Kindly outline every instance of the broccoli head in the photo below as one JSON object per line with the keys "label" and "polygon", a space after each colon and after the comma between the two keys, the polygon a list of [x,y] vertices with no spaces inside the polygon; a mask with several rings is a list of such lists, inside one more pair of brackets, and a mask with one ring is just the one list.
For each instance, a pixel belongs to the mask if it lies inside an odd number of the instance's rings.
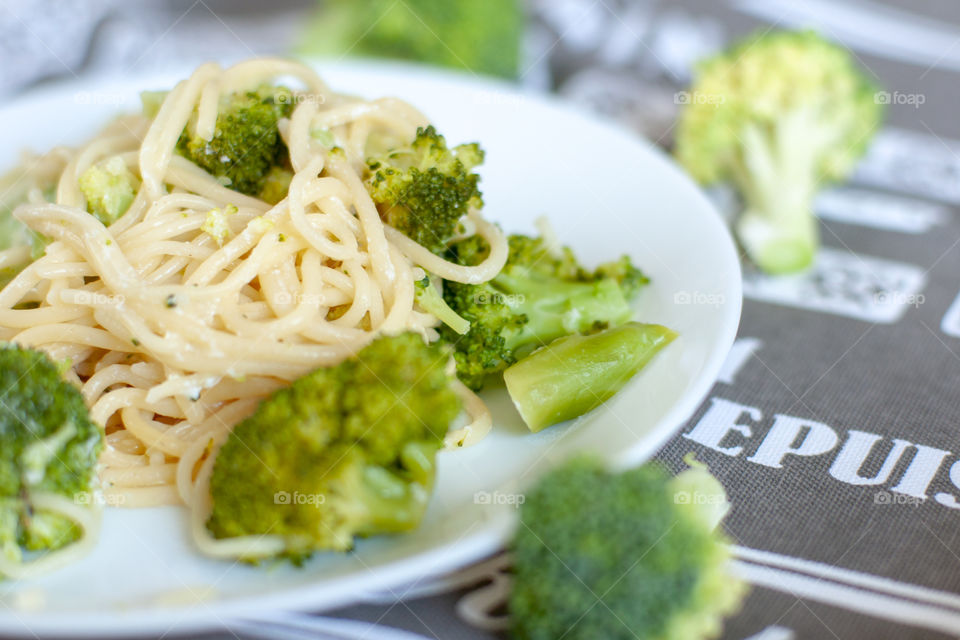
{"label": "broccoli head", "polygon": [[632,262],[628,255],[623,255],[619,259],[599,265],[587,279],[602,279],[607,278],[612,279],[618,283],[628,300],[633,300],[644,286],[650,283],[649,278],[638,268]]}
{"label": "broccoli head", "polygon": [[[490,281],[478,285],[444,282],[444,299],[454,312],[471,324],[468,332],[461,336],[446,326],[440,328],[442,338],[454,345],[458,377],[471,388],[480,389],[488,375],[501,372],[508,366],[535,349],[563,336],[597,331],[626,322],[632,315],[630,300],[647,280],[626,257],[592,271],[583,267],[567,247],[553,253],[541,238],[513,234],[509,239],[509,254],[505,267]],[[472,265],[480,263],[487,255],[488,247],[482,238],[474,236],[452,245],[452,258],[461,264]]]}
{"label": "broccoli head", "polygon": [[746,208],[736,224],[737,236],[751,259],[762,269],[775,274],[802,270],[811,264],[819,243],[812,203],[816,191],[825,182],[843,179],[852,169],[881,121],[882,107],[876,99],[876,88],[857,68],[850,53],[812,32],[772,32],[753,37],[698,65],[691,88],[689,103],[681,114],[676,143],[676,156],[695,178],[704,183],[729,180],[738,188]]}
{"label": "broccoli head", "polygon": [[479,208],[482,204],[481,194],[478,188],[479,176],[472,170],[483,162],[484,153],[476,143],[460,145],[452,149],[448,148],[445,139],[432,127],[418,129],[415,139],[409,146],[392,149],[381,155],[368,158],[365,185],[386,223],[435,253],[442,253],[459,228],[460,220],[468,211],[469,207]]}
{"label": "broccoli head", "polygon": [[107,160],[92,166],[80,176],[79,187],[87,201],[87,210],[107,227],[124,214],[134,200],[139,183],[138,179],[129,171],[121,158],[114,156]]}
{"label": "broccoli head", "polygon": [[452,387],[453,377],[448,373],[449,351],[438,345],[426,345],[418,335],[409,333],[376,340],[354,357],[334,367],[318,369],[264,400],[254,414],[237,425],[217,455],[210,484],[214,508],[206,526],[218,538],[266,534],[284,537],[286,547],[283,556],[298,562],[315,551],[350,549],[355,537],[408,531],[418,527],[431,493],[435,474],[435,458],[450,424],[460,412],[460,399]]}
{"label": "broccoli head", "polygon": [[178,142],[177,149],[179,153],[222,181],[229,188],[251,196],[258,196],[265,186],[269,186],[271,198],[276,198],[274,181],[267,182],[273,168],[285,166],[289,161],[287,148],[279,133],[278,122],[281,118],[289,117],[294,107],[294,95],[285,87],[264,86],[255,90],[230,94],[222,99],[212,139],[206,140],[192,136],[187,126]]}
{"label": "broccoli head", "polygon": [[[672,479],[653,464],[614,474],[592,461],[580,458],[549,472],[525,498],[514,543],[514,583],[509,602],[513,637],[519,640],[592,639],[700,640],[720,635],[723,617],[738,609],[746,588],[725,571],[730,554],[723,534],[713,530],[718,523],[715,503],[727,504],[722,486],[704,469],[691,469]],[[709,505],[682,495],[692,489],[713,499]]]}
{"label": "broccoli head", "polygon": [[358,3],[352,0],[332,0],[325,3],[307,31],[301,48],[307,53],[342,56],[347,53],[408,59],[513,78],[518,74],[524,23],[523,4],[518,0],[485,0],[481,2],[451,2],[447,0],[408,0],[401,2],[386,0]]}
{"label": "broccoli head", "polygon": [[57,550],[75,541],[81,536],[81,528],[64,514],[34,507],[33,499],[42,494],[55,494],[89,504],[91,491],[96,475],[95,469],[103,441],[103,430],[91,420],[80,392],[62,377],[60,368],[41,352],[8,344],[0,347],[0,386],[4,391],[0,409],[0,505],[0,551],[8,562],[20,563],[32,552]]}

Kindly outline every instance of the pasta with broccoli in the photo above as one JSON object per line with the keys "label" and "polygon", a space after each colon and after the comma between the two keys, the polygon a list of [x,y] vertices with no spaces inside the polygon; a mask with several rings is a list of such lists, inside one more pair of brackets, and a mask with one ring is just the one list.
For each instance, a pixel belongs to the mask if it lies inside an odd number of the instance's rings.
{"label": "pasta with broccoli", "polygon": [[[485,154],[476,142],[452,147],[419,110],[397,98],[362,99],[333,92],[309,66],[278,59],[257,59],[226,68],[206,63],[169,91],[145,92],[142,113],[118,117],[84,145],[29,156],[5,179],[0,211],[9,230],[0,255],[0,340],[45,352],[80,391],[91,422],[103,428],[103,449],[96,461],[98,489],[108,504],[129,507],[182,504],[193,510],[193,532],[200,549],[214,555],[251,559],[279,555],[298,560],[317,550],[350,548],[355,537],[412,530],[418,525],[435,479],[433,459],[440,447],[470,446],[490,430],[493,418],[476,391],[530,354],[564,336],[609,332],[632,320],[631,301],[648,280],[626,257],[588,270],[550,237],[507,236],[483,216],[479,173]],[[674,335],[663,327],[631,323],[632,340],[650,345],[641,362],[619,345],[622,332],[586,342],[560,374],[598,400],[538,397],[546,406],[534,429],[584,413],[611,395]],[[312,510],[275,508],[270,496],[322,491],[329,501]],[[515,381],[556,367],[542,358],[511,376]],[[624,366],[596,369],[600,358],[622,360]],[[545,389],[522,380],[510,389]],[[263,511],[248,507],[256,497]]]}

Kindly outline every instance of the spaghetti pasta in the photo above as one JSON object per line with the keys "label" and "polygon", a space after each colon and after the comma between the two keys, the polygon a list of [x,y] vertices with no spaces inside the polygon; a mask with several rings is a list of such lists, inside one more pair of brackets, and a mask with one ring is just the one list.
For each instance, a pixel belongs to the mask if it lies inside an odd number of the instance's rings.
{"label": "spaghetti pasta", "polygon": [[[335,94],[309,67],[282,60],[260,59],[227,68],[206,63],[168,93],[155,116],[125,116],[111,123],[95,138],[78,149],[59,148],[43,156],[26,158],[17,180],[26,195],[14,215],[34,231],[52,239],[43,256],[30,263],[0,291],[0,339],[46,350],[53,358],[70,361],[69,376],[80,384],[93,419],[107,428],[99,475],[108,504],[134,507],[179,502],[194,508],[193,527],[201,547],[212,553],[234,554],[251,540],[213,541],[204,530],[213,450],[262,398],[316,367],[339,363],[382,333],[411,330],[435,340],[436,318],[414,308],[414,284],[424,269],[454,282],[479,283],[496,276],[506,259],[507,245],[498,228],[471,211],[465,223],[492,246],[488,259],[470,268],[446,261],[384,224],[363,183],[364,150],[371,135],[410,140],[427,119],[411,106],[392,97],[370,101]],[[279,80],[295,82],[293,114],[278,125],[294,171],[287,197],[274,205],[232,190],[175,152],[183,129],[208,141],[213,136],[221,96]],[[125,214],[108,227],[88,213],[79,181],[85,170],[107,160],[118,162],[140,179],[140,187]],[[479,399],[460,384],[473,423],[455,432],[449,441],[468,445],[489,430],[490,415]],[[210,211],[230,209],[222,239],[204,230]],[[25,262],[27,248],[0,250],[0,268]],[[326,130],[343,153],[332,153],[312,135],[318,129]],[[67,505],[51,502],[49,508],[71,514],[86,529],[95,527]],[[254,545],[261,551],[275,542],[261,539]]]}

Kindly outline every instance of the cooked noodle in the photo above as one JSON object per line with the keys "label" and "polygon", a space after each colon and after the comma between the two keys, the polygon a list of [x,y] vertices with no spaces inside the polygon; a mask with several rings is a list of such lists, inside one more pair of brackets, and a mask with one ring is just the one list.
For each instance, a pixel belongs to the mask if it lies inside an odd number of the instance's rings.
{"label": "cooked noodle", "polygon": [[[99,476],[108,504],[133,507],[182,502],[194,508],[193,529],[203,550],[216,554],[269,553],[277,541],[264,539],[214,541],[203,527],[209,507],[208,483],[215,449],[264,396],[318,366],[335,364],[355,353],[382,332],[413,330],[433,340],[436,318],[414,309],[414,281],[426,270],[452,281],[475,283],[491,279],[505,263],[507,246],[499,230],[471,210],[466,224],[490,242],[490,258],[476,267],[449,263],[383,223],[362,182],[364,148],[370,134],[410,140],[427,121],[416,109],[397,99],[363,100],[334,94],[310,68],[281,60],[254,60],[223,70],[212,64],[203,65],[168,94],[154,119],[130,115],[117,120],[84,146],[27,159],[21,180],[28,196],[14,216],[54,241],[0,292],[0,338],[41,349],[71,364],[70,376],[79,383],[94,420],[106,426],[107,436]],[[274,206],[232,190],[173,151],[184,127],[207,139],[212,136],[221,94],[278,81],[297,82],[295,110],[279,125],[295,172],[287,198]],[[88,212],[77,180],[91,165],[116,157],[143,182],[127,212],[108,228]],[[468,445],[488,431],[491,417],[481,401],[460,385],[473,422],[447,440]],[[200,227],[211,209],[237,208],[227,219],[231,233],[222,246]],[[332,154],[310,134],[318,128],[327,129],[346,155]],[[24,262],[24,248],[0,251],[0,267]],[[44,184],[54,195],[52,203],[43,196]],[[328,317],[334,306],[346,311]],[[66,513],[66,504],[50,505]]]}

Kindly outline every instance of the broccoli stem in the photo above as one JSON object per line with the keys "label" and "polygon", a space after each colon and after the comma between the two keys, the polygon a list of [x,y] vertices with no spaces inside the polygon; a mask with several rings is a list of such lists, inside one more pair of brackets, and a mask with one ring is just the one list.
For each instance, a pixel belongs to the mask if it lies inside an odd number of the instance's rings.
{"label": "broccoli stem", "polygon": [[435,471],[434,459],[438,446],[434,443],[412,442],[405,445],[400,455],[401,469],[390,469],[374,465],[366,466],[363,471],[362,488],[358,499],[366,514],[366,524],[357,530],[357,534],[363,536],[405,532],[416,528],[422,518],[431,494]]}
{"label": "broccoli stem", "polygon": [[537,432],[548,426],[580,416],[605,402],[650,361],[653,356],[677,336],[674,332],[664,326],[632,322],[591,335],[572,335],[558,339],[508,368],[504,373],[504,380],[511,398],[524,421],[532,432]]}
{"label": "broccoli stem", "polygon": [[463,335],[470,330],[470,322],[459,315],[448,305],[439,292],[432,284],[429,279],[423,286],[417,286],[415,296],[416,301],[422,310],[432,314],[458,334]]}
{"label": "broccoli stem", "polygon": [[815,219],[811,211],[803,210],[787,222],[771,221],[765,213],[747,209],[742,215],[737,224],[737,231],[740,242],[754,263],[765,272],[775,275],[794,273],[807,269],[812,263],[819,244],[819,236]]}
{"label": "broccoli stem", "polygon": [[754,125],[745,126],[743,132],[743,157],[733,170],[734,179],[747,205],[737,224],[737,233],[740,241],[755,264],[768,273],[781,274],[802,271],[811,265],[819,244],[817,221],[812,209],[814,196],[823,177],[817,174],[817,161],[840,137],[848,123],[825,120],[816,109],[807,107],[784,114],[769,131]]}
{"label": "broccoli stem", "polygon": [[588,332],[598,327],[618,325],[628,320],[632,314],[632,309],[624,296],[622,288],[611,278],[588,283],[563,281],[508,269],[497,276],[494,282],[496,286],[504,295],[502,302],[515,312],[526,316],[527,321],[518,332],[507,337],[506,346],[520,357],[524,355],[525,348],[530,350],[548,344],[557,339],[571,334]]}
{"label": "broccoli stem", "polygon": [[723,486],[709,471],[708,467],[696,459],[693,453],[689,453],[683,460],[690,468],[683,471],[670,480],[670,492],[674,495],[682,493],[689,495],[699,495],[709,498],[699,503],[692,502],[684,503],[690,507],[691,514],[710,530],[716,529],[727,515],[730,509],[730,504]]}
{"label": "broccoli stem", "polygon": [[3,496],[0,500],[0,559],[13,563],[21,562],[23,553],[19,543],[19,536],[21,502],[17,499]]}

